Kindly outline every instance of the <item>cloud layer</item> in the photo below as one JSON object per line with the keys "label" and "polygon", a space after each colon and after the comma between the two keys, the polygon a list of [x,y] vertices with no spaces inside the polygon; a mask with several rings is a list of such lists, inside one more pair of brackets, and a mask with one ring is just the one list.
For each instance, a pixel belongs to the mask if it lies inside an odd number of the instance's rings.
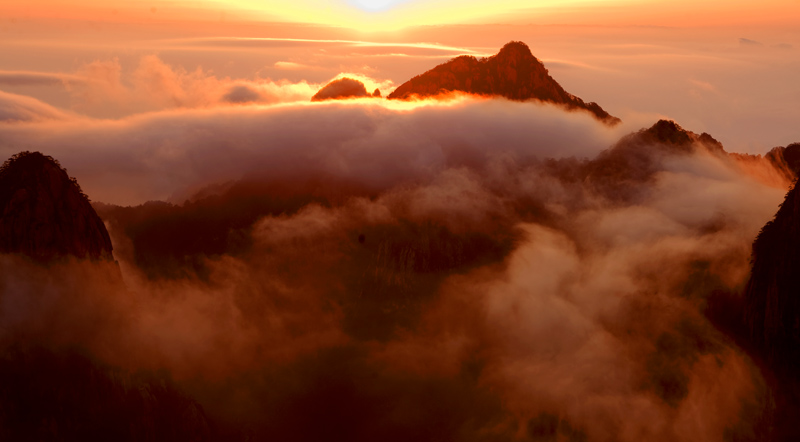
{"label": "cloud layer", "polygon": [[512,103],[503,101],[456,99],[450,102],[396,103],[368,99],[367,102],[228,107],[147,114],[118,121],[98,121],[81,119],[44,125],[5,125],[0,128],[3,137],[0,151],[9,156],[21,150],[40,150],[59,159],[93,199],[118,204],[134,204],[156,199],[176,198],[187,189],[240,178],[248,174],[299,176],[304,177],[322,175],[357,180],[375,188],[385,188],[406,179],[426,177],[453,163],[481,164],[494,153],[526,158],[539,157],[591,156],[608,146],[619,133],[600,127],[584,114],[565,114],[558,108],[531,103]]}
{"label": "cloud layer", "polygon": [[125,370],[164,370],[224,428],[235,428],[258,438],[317,440],[327,437],[351,440],[415,440],[724,441],[732,437],[760,439],[770,393],[755,364],[704,315],[712,292],[738,293],[747,276],[751,241],[782,199],[785,188],[756,179],[731,157],[696,145],[683,150],[632,141],[595,161],[627,128],[608,129],[588,115],[537,104],[455,97],[447,101],[396,103],[370,99],[343,102],[232,106],[157,112],[111,122],[80,118],[0,122],[1,151],[7,156],[25,148],[57,157],[94,200],[124,206],[171,198],[172,204],[155,202],[133,207],[97,205],[110,230],[125,286],[109,270],[86,263],[64,263],[46,271],[8,256],[3,260],[1,321],[4,337],[17,336],[51,345],[79,345],[99,360]]}

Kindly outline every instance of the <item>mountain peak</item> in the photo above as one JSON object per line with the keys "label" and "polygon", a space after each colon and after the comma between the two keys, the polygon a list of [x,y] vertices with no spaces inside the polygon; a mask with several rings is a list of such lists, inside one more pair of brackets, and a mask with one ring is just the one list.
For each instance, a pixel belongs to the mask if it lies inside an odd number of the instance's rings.
{"label": "mountain peak", "polygon": [[674,121],[661,119],[652,126],[644,131],[644,133],[655,141],[677,145],[690,143],[692,140],[691,132],[684,129]]}
{"label": "mountain peak", "polygon": [[479,60],[473,56],[463,55],[453,59],[413,78],[400,86],[387,97],[391,99],[409,99],[434,96],[454,92],[463,92],[482,96],[501,97],[517,101],[535,100],[559,105],[569,110],[578,110],[587,111],[606,124],[613,125],[620,123],[619,119],[610,115],[598,105],[592,102],[588,103],[564,90],[549,74],[543,63],[535,57],[524,42],[512,41],[503,46],[496,55]]}
{"label": "mountain peak", "polygon": [[723,145],[708,133],[697,134],[691,131],[685,129],[675,122],[671,120],[661,119],[649,128],[642,130],[625,138],[633,138],[637,143],[642,144],[662,145],[674,150],[689,152],[694,151],[694,145],[698,144],[713,152],[724,152]]}
{"label": "mountain peak", "polygon": [[37,152],[24,151],[13,156],[0,167],[0,253],[20,253],[40,261],[69,256],[80,258],[112,260],[112,246],[108,232],[75,179],[70,177],[55,159]]}
{"label": "mountain peak", "polygon": [[343,77],[330,82],[318,91],[311,99],[311,101],[318,101],[331,100],[380,96],[380,91],[377,89],[372,95],[368,93],[366,87],[361,81],[347,77]]}
{"label": "mountain peak", "polygon": [[511,41],[506,43],[495,56],[508,55],[519,55],[524,56],[531,57],[535,58],[532,53],[528,45],[523,42],[519,41]]}

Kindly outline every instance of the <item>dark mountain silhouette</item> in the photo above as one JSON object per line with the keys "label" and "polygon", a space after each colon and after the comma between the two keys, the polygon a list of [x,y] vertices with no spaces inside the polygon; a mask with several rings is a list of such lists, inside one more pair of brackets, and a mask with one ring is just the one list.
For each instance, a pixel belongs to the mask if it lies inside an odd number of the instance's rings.
{"label": "dark mountain silhouette", "polygon": [[690,154],[700,149],[719,154],[725,154],[722,144],[707,133],[698,134],[684,129],[672,120],[660,120],[651,127],[625,136],[611,148],[600,153],[597,157],[586,164],[581,174],[584,180],[610,199],[619,200],[629,200],[646,187],[641,185],[655,175],[663,163],[659,159],[665,155],[683,155]]}
{"label": "dark mountain silhouette", "polygon": [[746,313],[747,322],[753,340],[763,348],[770,359],[787,363],[800,369],[800,189],[795,185],[787,194],[774,219],[763,227],[753,245],[752,272],[745,294],[747,304]]}
{"label": "dark mountain silhouette", "polygon": [[[21,324],[11,327],[2,323],[3,335],[0,341],[0,440],[30,441],[39,440],[67,441],[78,440],[159,441],[183,440],[210,441],[212,428],[200,405],[179,391],[167,376],[143,373],[128,373],[93,360],[73,343],[61,344],[58,336],[40,332],[27,333]],[[83,269],[72,276],[76,284],[86,284],[80,291],[91,291],[93,283],[101,284],[111,273],[111,295],[125,292],[119,268],[113,260],[110,237],[104,225],[75,179],[70,177],[55,159],[37,152],[22,152],[13,156],[0,167],[0,252],[26,256],[35,262],[48,264],[44,271],[51,272],[59,260],[72,257],[81,259],[75,265]],[[54,289],[50,297],[77,295],[75,299],[66,300],[74,307],[82,302],[79,294],[66,290],[63,294]],[[21,267],[13,267],[17,261],[8,261],[6,269],[26,274],[27,258]],[[85,312],[86,327],[90,327],[98,321],[91,310]],[[7,301],[8,292],[0,293],[0,300]],[[38,321],[49,321],[44,315]]]}
{"label": "dark mountain silhouette", "polygon": [[[216,188],[204,190],[181,205],[155,201],[129,208],[95,202],[95,209],[109,225],[129,239],[117,252],[121,258],[134,263],[152,279],[169,279],[191,277],[205,278],[210,274],[209,263],[226,254],[250,260],[253,246],[252,225],[265,216],[293,215],[311,203],[331,207],[342,206],[350,196],[377,198],[379,191],[329,177],[319,177],[309,181],[284,179],[273,181],[252,177]],[[498,219],[489,231],[454,231],[441,220],[433,219],[423,223],[409,220],[400,212],[401,224],[361,224],[348,233],[355,254],[352,262],[358,262],[363,272],[346,278],[347,289],[341,292],[345,329],[356,336],[383,339],[390,337],[397,326],[409,326],[416,318],[427,294],[449,274],[466,271],[477,266],[501,262],[513,247],[517,232],[513,228],[514,220]],[[636,196],[660,167],[659,155],[692,153],[696,148],[724,152],[720,144],[708,134],[697,135],[670,121],[662,120],[651,127],[629,135],[594,160],[547,160],[543,167],[564,181],[587,182],[596,191],[610,200],[626,201]],[[536,201],[518,201],[520,212],[530,219],[545,223],[549,213]],[[449,158],[456,165],[460,158]]]}
{"label": "dark mountain silhouette", "polygon": [[482,60],[472,56],[460,56],[413,78],[400,86],[387,97],[391,99],[411,99],[415,97],[428,97],[455,91],[490,96],[498,96],[518,101],[537,100],[561,105],[571,110],[580,109],[588,111],[600,120],[612,126],[620,122],[618,118],[611,116],[595,102],[586,103],[581,99],[565,91],[549,74],[543,63],[534,56],[526,44],[512,41],[508,43],[494,56]]}
{"label": "dark mountain silhouette", "polygon": [[695,143],[701,145],[710,151],[725,152],[722,144],[707,133],[703,133],[699,135],[683,128],[674,121],[661,119],[650,128],[642,130],[623,139],[623,142],[628,141],[634,141],[640,144],[648,144],[654,146],[661,146],[673,150],[685,152],[692,152],[696,147]]}
{"label": "dark mountain silhouette", "polygon": [[[764,226],[753,244],[751,275],[744,292],[744,322],[755,356],[763,361],[774,386],[776,406],[775,426],[776,440],[800,440],[800,428],[796,424],[796,416],[800,415],[800,190],[795,183],[772,220]],[[799,144],[793,144],[770,153],[783,162],[796,174]]]}
{"label": "dark mountain silhouette", "polygon": [[52,350],[37,346],[32,348],[16,345],[0,353],[0,440],[29,441],[49,440],[54,441],[204,441],[213,440],[213,428],[199,404],[182,393],[167,376],[143,372],[126,373],[97,363],[77,351]]}
{"label": "dark mountain silhouette", "polygon": [[796,175],[800,174],[800,143],[793,143],[781,149],[782,156],[785,162],[788,166]]}
{"label": "dark mountain silhouette", "polygon": [[118,250],[119,254],[124,254],[151,278],[178,278],[193,276],[204,278],[208,275],[207,258],[226,254],[240,256],[248,252],[252,244],[251,227],[260,217],[294,213],[310,203],[326,204],[332,200],[336,201],[335,193],[347,189],[346,194],[360,194],[365,193],[344,184],[313,180],[309,181],[293,180],[290,184],[260,179],[244,179],[239,181],[203,190],[180,205],[159,201],[152,201],[136,206],[123,207],[109,204],[95,203],[95,208],[103,219],[131,240],[132,250]]}
{"label": "dark mountain silhouette", "polygon": [[765,156],[776,168],[784,173],[789,181],[795,181],[800,175],[800,143],[794,143],[784,147],[776,147],[769,151]]}
{"label": "dark mountain silhouette", "polygon": [[330,82],[318,91],[311,99],[311,101],[320,101],[336,99],[360,98],[367,97],[381,97],[380,90],[376,89],[372,95],[368,93],[364,84],[360,81],[345,77]]}
{"label": "dark mountain silhouette", "polygon": [[[294,181],[290,184],[250,179],[228,184],[215,191],[203,191],[181,205],[153,201],[139,206],[127,207],[96,203],[97,212],[118,232],[124,233],[130,240],[130,247],[118,250],[118,256],[133,262],[152,279],[170,279],[188,277],[208,278],[210,258],[228,255],[252,259],[253,247],[252,225],[263,217],[295,214],[310,203],[329,207],[341,206],[345,201],[341,195],[377,196],[373,191],[334,179]],[[429,294],[447,275],[503,260],[513,246],[514,234],[510,220],[498,220],[489,231],[454,231],[441,220],[433,219],[421,224],[407,219],[401,213],[402,223],[381,223],[356,226],[347,235],[352,241],[353,262],[359,262],[357,274],[343,276],[348,290],[341,291],[345,329],[356,336],[383,339],[391,337],[397,326],[412,324]],[[294,267],[303,281],[308,282],[309,278],[297,263]]]}
{"label": "dark mountain silhouette", "polygon": [[38,152],[25,151],[13,156],[0,167],[0,252],[24,254],[36,260],[43,261],[70,256],[83,259],[102,260],[113,260],[111,243],[108,232],[75,179],[70,177],[57,161]]}
{"label": "dark mountain silhouette", "polygon": [[[132,207],[95,203],[95,208],[103,219],[130,239],[130,249],[118,250],[151,278],[177,278],[208,275],[208,259],[223,255],[246,256],[252,247],[251,226],[263,216],[292,215],[310,203],[331,207],[342,205],[348,196],[377,197],[377,191],[332,178],[321,177],[313,180],[272,181],[256,178],[245,179],[212,191],[202,191],[181,205],[155,201]],[[461,267],[499,260],[510,246],[510,237],[500,240],[483,235],[456,234],[436,224],[418,226],[410,223],[402,226],[371,226],[353,234],[356,239],[362,233],[364,241],[359,248],[369,252],[364,258],[368,267],[377,269],[373,274],[390,275],[387,280],[417,281],[420,274],[445,273]],[[666,153],[689,153],[696,149],[708,149],[723,152],[722,147],[708,134],[698,135],[683,129],[673,122],[663,120],[648,129],[629,135],[593,160],[547,160],[549,171],[564,180],[587,181],[599,192],[611,199],[626,199],[642,189],[642,184],[659,169],[658,156]],[[370,291],[395,291],[394,285],[364,280]],[[526,210],[537,211],[535,202],[526,201]],[[355,304],[361,308],[370,302],[363,299]],[[460,158],[449,158],[456,165]]]}
{"label": "dark mountain silhouette", "polygon": [[[3,325],[4,334],[0,347],[0,440],[35,441],[108,440],[131,441],[211,440],[212,427],[199,404],[181,393],[166,376],[144,373],[128,373],[97,362],[72,345],[54,344],[58,337],[35,333],[27,334],[18,327],[12,332]],[[108,295],[125,293],[119,268],[113,260],[111,242],[105,226],[76,181],[52,158],[37,152],[20,152],[5,162],[0,169],[0,252],[27,256],[38,263],[51,263],[64,258],[73,257],[85,260],[74,264],[101,272],[111,271],[112,279],[121,286]],[[108,275],[75,272],[76,283],[85,282],[89,291],[94,279],[86,274],[99,276],[98,282]],[[95,321],[89,310],[86,317],[87,327]],[[8,293],[0,293],[4,301]],[[24,266],[17,269],[25,274]]]}

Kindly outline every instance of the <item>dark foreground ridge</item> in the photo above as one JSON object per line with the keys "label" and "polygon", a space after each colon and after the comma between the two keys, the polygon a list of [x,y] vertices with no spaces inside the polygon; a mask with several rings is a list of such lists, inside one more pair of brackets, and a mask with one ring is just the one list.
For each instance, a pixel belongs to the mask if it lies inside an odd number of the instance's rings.
{"label": "dark foreground ridge", "polygon": [[30,347],[17,345],[0,352],[0,377],[3,381],[0,391],[0,440],[29,441],[39,440],[62,441],[194,441],[201,442],[213,440],[214,428],[198,403],[182,394],[171,379],[163,375],[146,372],[129,373],[97,363],[77,350],[52,350],[39,346]]}
{"label": "dark foreground ridge", "polygon": [[[775,386],[777,412],[773,423],[777,435],[776,440],[800,440],[800,429],[796,424],[796,416],[800,415],[800,192],[796,181],[772,221],[767,222],[753,244],[751,276],[746,286],[744,296],[744,319],[751,342],[758,357],[763,360]],[[784,148],[773,149],[767,156],[771,161],[782,160],[792,172],[797,173],[799,143],[795,143]]]}
{"label": "dark foreground ridge", "polygon": [[792,180],[796,179],[800,173],[800,143],[793,143],[784,147],[780,146],[774,148],[767,153],[765,157],[772,162],[774,166],[780,170],[785,170],[789,179]]}
{"label": "dark foreground ridge", "polygon": [[16,154],[5,162],[0,169],[0,252],[24,254],[36,260],[45,261],[67,256],[96,260],[112,260],[112,246],[108,232],[75,179],[70,177],[57,161],[38,152],[25,152]]}
{"label": "dark foreground ridge", "polygon": [[[125,292],[119,269],[112,256],[112,245],[107,230],[75,179],[70,177],[55,159],[37,152],[22,152],[13,156],[0,167],[0,253],[20,255],[0,261],[0,281],[6,289],[0,294],[3,305],[30,304],[42,309],[33,314],[22,309],[14,310],[14,320],[9,321],[9,309],[0,314],[0,436],[2,441],[102,441],[209,441],[214,429],[201,406],[175,386],[170,377],[162,373],[130,372],[104,364],[89,356],[80,341],[89,339],[78,330],[84,328],[89,336],[102,321],[120,321],[121,314],[102,301]],[[61,283],[57,286],[47,285],[50,278]],[[78,324],[71,322],[76,311],[80,318]],[[63,258],[80,258],[75,262]]]}
{"label": "dark foreground ridge", "polygon": [[586,110],[605,123],[613,126],[622,121],[618,118],[610,115],[595,102],[585,103],[582,99],[567,92],[550,76],[543,63],[535,57],[525,43],[513,41],[508,43],[494,56],[483,59],[465,55],[453,59],[413,78],[400,86],[387,97],[391,99],[411,99],[415,97],[427,97],[456,91],[489,96],[498,96],[518,101],[535,100],[562,105],[571,110]]}
{"label": "dark foreground ridge", "polygon": [[752,272],[745,293],[747,305],[746,314],[747,323],[754,341],[761,345],[769,359],[794,368],[800,368],[800,286],[800,189],[795,185],[788,193],[774,219],[764,226],[753,245]]}

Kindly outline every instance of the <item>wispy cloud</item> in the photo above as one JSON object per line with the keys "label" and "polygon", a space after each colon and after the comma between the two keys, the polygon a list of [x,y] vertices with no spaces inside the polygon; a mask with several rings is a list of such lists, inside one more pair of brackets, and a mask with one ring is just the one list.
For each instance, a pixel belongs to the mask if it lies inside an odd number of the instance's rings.
{"label": "wispy cloud", "polygon": [[424,43],[374,42],[353,40],[278,38],[249,38],[219,37],[217,38],[200,38],[167,40],[163,42],[166,46],[218,48],[280,48],[303,47],[336,47],[356,49],[377,48],[386,51],[401,52],[397,49],[411,50],[435,53],[462,54],[473,54],[477,52],[469,48],[449,46],[433,43]]}
{"label": "wispy cloud", "polygon": [[285,70],[299,70],[304,71],[321,69],[317,67],[305,64],[288,61],[279,61],[274,63],[274,67],[278,69]]}
{"label": "wispy cloud", "polygon": [[[0,123],[6,123],[31,122],[49,120],[64,120],[68,119],[75,120],[75,116],[28,96],[13,94],[0,91]],[[20,145],[24,145],[24,141],[20,141]]]}
{"label": "wispy cloud", "polygon": [[758,41],[746,38],[739,38],[739,43],[744,46],[763,46],[763,43],[762,43]]}
{"label": "wispy cloud", "polygon": [[81,83],[87,81],[84,77],[72,74],[43,72],[31,71],[14,71],[0,70],[0,85],[13,86],[29,86],[34,85],[38,86],[45,85],[63,85],[67,83]]}
{"label": "wispy cloud", "polygon": [[560,59],[550,58],[542,59],[542,61],[546,67],[551,68],[551,67],[564,68],[574,68],[597,71],[614,72],[618,72],[618,70],[603,67],[590,64],[583,62],[571,60]]}

